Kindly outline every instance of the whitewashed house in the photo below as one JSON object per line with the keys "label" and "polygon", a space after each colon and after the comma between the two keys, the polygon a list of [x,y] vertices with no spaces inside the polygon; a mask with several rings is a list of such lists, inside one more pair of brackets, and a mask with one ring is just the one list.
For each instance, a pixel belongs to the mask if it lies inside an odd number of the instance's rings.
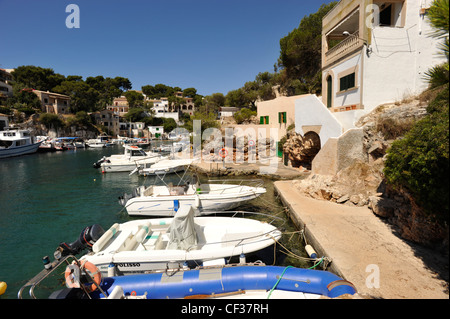
{"label": "whitewashed house", "polygon": [[164,127],[162,126],[148,126],[148,128],[150,135],[151,138],[160,138],[164,132]]}
{"label": "whitewashed house", "polygon": [[296,101],[295,120],[296,131],[303,135],[311,131],[318,134],[323,146],[330,137],[338,137],[348,130],[353,128],[356,121],[362,116],[370,112],[379,105],[397,101],[420,93],[428,87],[423,75],[429,68],[443,62],[445,58],[438,54],[438,40],[430,36],[433,31],[427,19],[427,9],[431,6],[432,0],[342,0],[323,18],[322,41],[322,98],[310,97]]}
{"label": "whitewashed house", "polygon": [[149,100],[153,102],[153,106],[152,109],[154,113],[153,117],[160,118],[170,118],[174,119],[178,124],[179,120],[179,112],[171,112],[169,105],[168,98],[164,97],[160,98],[162,99]]}

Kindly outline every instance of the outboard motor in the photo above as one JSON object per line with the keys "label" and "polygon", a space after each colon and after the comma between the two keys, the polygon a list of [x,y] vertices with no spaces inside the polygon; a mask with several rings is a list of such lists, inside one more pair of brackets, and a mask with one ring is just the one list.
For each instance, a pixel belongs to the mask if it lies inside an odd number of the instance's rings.
{"label": "outboard motor", "polygon": [[80,253],[87,248],[91,248],[96,241],[106,232],[99,224],[94,224],[94,225],[86,227],[81,233],[78,239],[72,243],[68,243],[64,242],[60,244],[56,250],[60,252],[62,257],[69,255],[76,255]]}
{"label": "outboard motor", "polygon": [[135,196],[128,194],[125,193],[123,196],[119,196],[118,198],[119,202],[120,205],[125,206],[129,199],[133,198]]}
{"label": "outboard motor", "polygon": [[110,161],[105,159],[107,158],[105,156],[99,160],[95,163],[94,162],[93,167],[97,169],[101,167],[101,164],[105,162],[109,163]]}

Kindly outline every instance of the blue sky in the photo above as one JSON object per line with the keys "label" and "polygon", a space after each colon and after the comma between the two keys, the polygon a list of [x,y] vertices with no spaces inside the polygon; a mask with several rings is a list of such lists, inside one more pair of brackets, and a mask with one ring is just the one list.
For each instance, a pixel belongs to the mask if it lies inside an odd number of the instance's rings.
{"label": "blue sky", "polygon": [[[102,75],[106,77],[124,76],[130,79],[134,89],[140,90],[143,85],[161,83],[182,88],[195,87],[200,95],[208,95],[218,92],[225,94],[244,85],[248,81],[252,81],[259,72],[272,71],[279,56],[279,40],[299,25],[300,20],[306,15],[316,12],[321,5],[332,1],[284,0],[131,0],[126,1],[108,0],[0,0],[0,12],[2,19],[2,39],[0,43],[0,68],[14,68],[21,65],[33,65],[50,68],[63,75],[80,75],[84,77]],[[80,29],[67,28],[65,22],[67,17],[66,6],[72,3],[78,5],[80,10]]]}

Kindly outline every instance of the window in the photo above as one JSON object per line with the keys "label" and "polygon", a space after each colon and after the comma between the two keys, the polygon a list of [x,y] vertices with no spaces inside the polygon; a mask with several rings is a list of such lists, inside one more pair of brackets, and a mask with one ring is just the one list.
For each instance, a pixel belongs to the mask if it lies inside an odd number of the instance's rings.
{"label": "window", "polygon": [[269,116],[261,116],[260,119],[260,124],[269,124]]}
{"label": "window", "polygon": [[380,26],[391,26],[392,7],[391,3],[387,5],[382,5],[380,12],[379,19]]}
{"label": "window", "polygon": [[278,122],[281,123],[287,123],[287,112],[279,112],[278,115]]}
{"label": "window", "polygon": [[352,73],[348,75],[340,78],[340,91],[344,91],[355,87],[355,73]]}
{"label": "window", "polygon": [[379,0],[375,0],[374,4],[378,6],[379,14],[378,18],[378,22],[379,26],[390,27],[404,27],[405,23],[406,11],[405,1],[399,0],[383,1]]}

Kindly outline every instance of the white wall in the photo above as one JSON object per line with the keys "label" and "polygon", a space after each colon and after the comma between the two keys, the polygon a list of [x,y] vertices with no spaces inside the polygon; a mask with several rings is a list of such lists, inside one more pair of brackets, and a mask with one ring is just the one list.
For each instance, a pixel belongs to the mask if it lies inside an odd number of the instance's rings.
{"label": "white wall", "polygon": [[317,126],[321,126],[318,133],[321,141],[321,147],[327,142],[329,138],[338,137],[343,133],[343,127],[339,121],[333,115],[316,95],[310,95],[295,101],[295,131],[303,136],[308,132],[308,127]]}
{"label": "white wall", "polygon": [[[334,72],[333,83],[333,90],[334,98],[333,107],[338,107],[352,105],[361,103],[361,82],[362,58],[363,58],[361,53],[357,55],[330,69]],[[339,74],[349,69],[353,69],[358,75],[355,80],[356,89],[349,90],[348,92],[345,91],[339,94],[340,87]]]}
{"label": "white wall", "polygon": [[[423,78],[425,72],[431,67],[444,62],[445,58],[438,55],[438,41],[431,37],[432,30],[427,17],[420,15],[421,2],[431,2],[431,1],[407,1],[406,24],[404,28],[390,27],[374,27],[372,31],[371,47],[373,53],[364,61],[364,82],[363,97],[365,109],[368,113],[380,104],[398,101],[420,93],[427,88],[427,83]],[[424,4],[425,8],[429,4]]]}
{"label": "white wall", "polygon": [[172,118],[177,122],[179,122],[179,116],[178,112],[162,112],[160,113],[158,112],[154,114],[154,117],[159,118]]}

